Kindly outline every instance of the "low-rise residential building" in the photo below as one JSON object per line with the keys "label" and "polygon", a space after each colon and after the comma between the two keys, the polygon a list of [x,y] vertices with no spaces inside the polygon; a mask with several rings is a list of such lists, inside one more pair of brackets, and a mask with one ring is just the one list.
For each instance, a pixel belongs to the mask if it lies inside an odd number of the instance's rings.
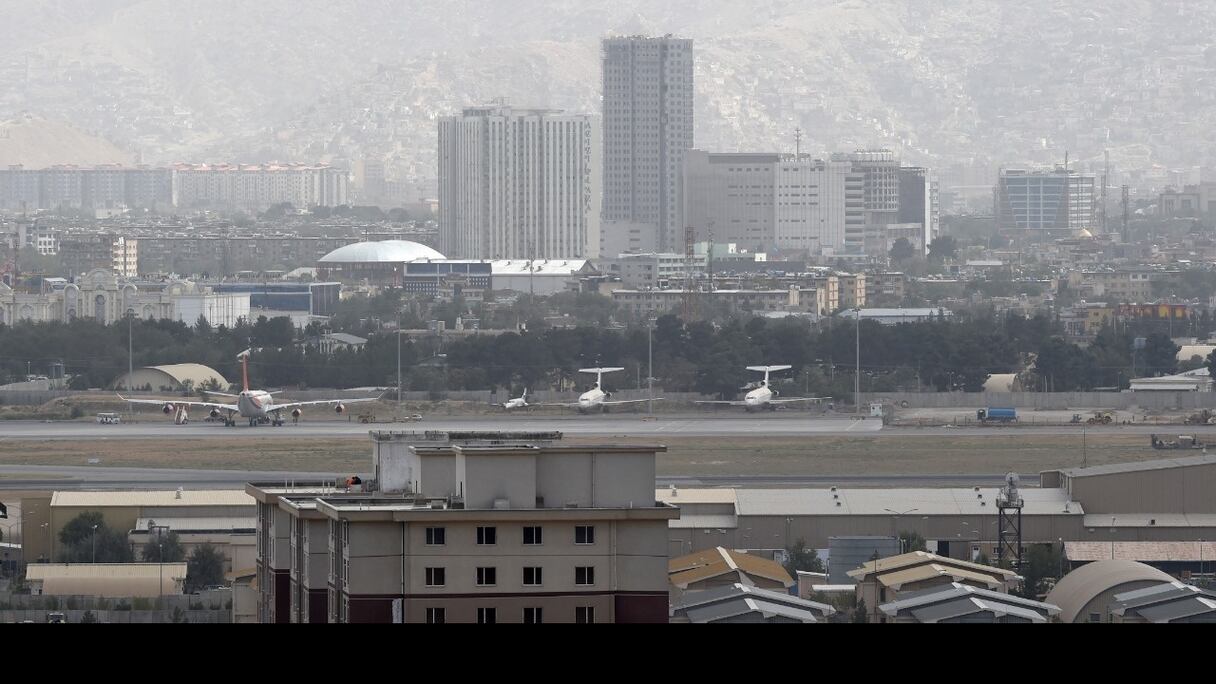
{"label": "low-rise residential building", "polygon": [[773,311],[803,311],[805,306],[815,306],[815,301],[809,296],[803,298],[804,292],[795,286],[787,290],[724,290],[688,292],[682,289],[648,290],[619,289],[612,292],[613,301],[623,310],[636,316],[651,316],[679,309],[687,297],[693,297],[698,302],[713,306],[722,305],[734,311],[766,312]]}
{"label": "low-rise residential building", "polygon": [[908,553],[868,562],[847,574],[856,581],[856,593],[859,603],[864,601],[871,621],[886,621],[880,606],[897,600],[902,596],[957,583],[976,587],[1004,595],[1016,584],[1018,577],[1015,572],[996,567],[949,558],[922,551]]}
{"label": "low-rise residential building", "polygon": [[1060,608],[1051,604],[1024,598],[959,582],[907,594],[879,607],[884,622],[903,623],[949,624],[954,623],[1052,623],[1060,613]]}
{"label": "low-rise residential building", "polygon": [[747,553],[717,547],[711,550],[696,552],[673,559],[667,564],[673,595],[678,596],[686,592],[699,591],[715,587],[740,583],[745,585],[786,592],[794,585],[794,581],[782,565],[770,559]]}
{"label": "low-rise residential building", "polygon": [[736,583],[687,594],[673,604],[671,623],[709,624],[714,623],[790,623],[813,624],[827,622],[837,611],[830,605],[793,596],[788,593],[763,589],[743,583]]}

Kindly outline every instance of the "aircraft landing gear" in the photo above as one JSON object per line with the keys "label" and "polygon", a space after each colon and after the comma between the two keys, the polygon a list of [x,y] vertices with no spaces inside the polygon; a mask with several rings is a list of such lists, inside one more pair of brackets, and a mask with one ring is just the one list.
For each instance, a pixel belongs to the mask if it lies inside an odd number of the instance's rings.
{"label": "aircraft landing gear", "polygon": [[280,418],[275,417],[272,422],[272,426],[277,427],[283,426],[284,425],[284,421]]}
{"label": "aircraft landing gear", "polygon": [[257,423],[257,418],[249,418],[249,427],[256,427]]}

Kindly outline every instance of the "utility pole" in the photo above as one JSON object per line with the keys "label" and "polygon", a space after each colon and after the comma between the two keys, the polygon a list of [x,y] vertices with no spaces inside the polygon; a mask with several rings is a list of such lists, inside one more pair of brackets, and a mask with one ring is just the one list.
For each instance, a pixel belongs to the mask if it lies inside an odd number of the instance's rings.
{"label": "utility pole", "polygon": [[402,398],[402,377],[401,354],[401,338],[400,319],[396,333],[397,341],[397,407],[398,413],[400,415]]}
{"label": "utility pole", "polygon": [[[128,324],[128,347],[129,355],[128,386],[128,393],[132,393],[133,373],[133,320],[134,316],[131,312],[127,314]],[[129,416],[133,411],[133,404],[128,402],[127,405]]]}
{"label": "utility pole", "polygon": [[855,359],[856,363],[855,376],[855,403],[856,413],[859,417],[861,413],[860,378],[860,334],[859,336],[861,319],[860,316],[861,311],[859,307],[855,307]]}
{"label": "utility pole", "polygon": [[653,399],[653,345],[652,338],[655,319],[650,317],[648,327],[648,395],[649,399],[648,404],[648,412],[653,417]]}
{"label": "utility pole", "polygon": [[1123,185],[1121,189],[1122,197],[1122,237],[1125,244],[1129,242],[1129,185]]}

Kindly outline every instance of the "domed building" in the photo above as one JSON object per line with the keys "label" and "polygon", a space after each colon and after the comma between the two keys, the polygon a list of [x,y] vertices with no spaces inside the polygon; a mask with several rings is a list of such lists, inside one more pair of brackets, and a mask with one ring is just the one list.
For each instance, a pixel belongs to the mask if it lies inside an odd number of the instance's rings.
{"label": "domed building", "polygon": [[337,249],[323,256],[317,263],[317,274],[319,279],[364,280],[375,283],[400,284],[405,263],[432,260],[445,260],[444,255],[425,245],[407,240],[389,240],[383,241],[354,243]]}

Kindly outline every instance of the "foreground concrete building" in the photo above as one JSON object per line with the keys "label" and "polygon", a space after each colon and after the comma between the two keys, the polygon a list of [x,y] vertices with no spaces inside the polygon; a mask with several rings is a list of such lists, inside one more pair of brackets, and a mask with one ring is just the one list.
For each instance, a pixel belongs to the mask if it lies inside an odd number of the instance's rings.
{"label": "foreground concrete building", "polygon": [[321,572],[325,578],[325,622],[435,623],[456,622],[666,622],[668,613],[668,522],[678,517],[678,510],[654,499],[655,454],[665,449],[657,446],[564,446],[505,444],[492,446],[409,446],[409,462],[391,467],[383,463],[386,452],[381,447],[377,455],[379,477],[390,478],[401,493],[367,492],[315,483],[289,488],[249,484],[247,490],[258,501],[260,618],[263,622],[320,621]]}

